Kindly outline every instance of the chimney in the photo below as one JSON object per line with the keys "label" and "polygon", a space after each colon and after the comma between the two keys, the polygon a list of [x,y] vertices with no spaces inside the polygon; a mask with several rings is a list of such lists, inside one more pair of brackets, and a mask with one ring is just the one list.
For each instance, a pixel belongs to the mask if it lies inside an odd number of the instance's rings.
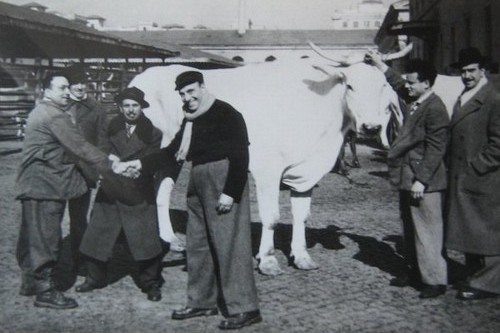
{"label": "chimney", "polygon": [[247,27],[246,10],[246,0],[240,0],[239,3],[239,7],[238,26],[238,34],[239,36],[243,36],[246,32]]}

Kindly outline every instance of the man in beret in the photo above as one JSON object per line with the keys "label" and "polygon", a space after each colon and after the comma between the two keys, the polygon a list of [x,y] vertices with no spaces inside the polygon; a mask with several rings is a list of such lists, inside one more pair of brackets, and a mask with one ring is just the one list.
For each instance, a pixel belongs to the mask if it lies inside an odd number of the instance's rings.
{"label": "man in beret", "polygon": [[[69,246],[63,245],[55,274],[58,287],[63,290],[70,288],[76,280],[76,274],[85,275],[85,270],[79,250],[80,244],[88,222],[87,219],[91,195],[91,189],[96,187],[97,174],[83,161],[78,161],[78,166],[87,182],[89,190],[80,197],[68,201],[68,210],[70,219],[69,238]],[[79,62],[65,69],[63,72],[69,83],[70,100],[67,107],[67,111],[81,135],[90,143],[97,147],[102,138],[107,121],[106,113],[101,104],[96,101],[92,96],[87,93],[88,77],[84,65]]]}
{"label": "man in beret", "polygon": [[[500,97],[485,75],[485,59],[477,48],[465,48],[459,52],[459,61],[452,65],[460,70],[464,88],[454,107],[450,127],[448,145],[449,189],[447,199],[447,235],[445,244],[448,249],[460,251],[466,254],[466,265],[469,275],[467,280],[460,285],[457,298],[464,300],[470,300],[494,297],[500,294],[500,194],[498,190],[500,186]],[[476,264],[471,268],[471,262]]]}
{"label": "man in beret", "polygon": [[189,71],[180,74],[176,79],[175,84],[184,105],[185,118],[181,128],[169,146],[164,148],[161,152],[124,165],[122,169],[133,167],[147,173],[172,164],[172,159],[193,161],[187,194],[188,220],[186,238],[186,250],[188,275],[187,296],[187,306],[183,309],[174,311],[171,318],[175,320],[183,320],[195,317],[216,315],[220,309],[225,318],[219,325],[219,329],[236,329],[262,321],[254,278],[253,261],[251,249],[249,191],[247,182],[249,157],[247,129],[242,115],[227,103],[217,99],[207,90],[202,73],[195,71]]}
{"label": "man in beret", "polygon": [[86,182],[76,165],[75,158],[85,161],[99,173],[104,174],[108,171],[109,165],[108,156],[86,141],[77,128],[66,111],[69,101],[69,84],[63,73],[51,73],[43,81],[43,98],[31,112],[27,120],[22,159],[17,179],[18,191],[17,199],[22,202],[22,219],[16,253],[18,262],[22,272],[21,295],[28,296],[36,295],[35,306],[59,309],[66,309],[78,306],[77,301],[66,297],[56,289],[53,273],[59,255],[61,239],[61,225],[67,200],[78,198],[88,191]]}
{"label": "man in beret", "polygon": [[[148,301],[161,301],[161,287],[163,280],[161,276],[161,261],[162,249],[158,229],[155,192],[153,174],[149,173],[143,173],[135,179],[128,181],[130,186],[124,187],[120,191],[135,192],[137,199],[133,202],[126,202],[121,198],[103,190],[98,191],[89,224],[81,242],[80,250],[87,258],[87,274],[85,282],[75,287],[77,292],[87,292],[106,286],[108,282],[107,265],[112,256],[115,245],[119,245],[131,254],[137,265],[137,274],[133,276],[136,283],[147,296]],[[125,161],[142,157],[159,151],[162,135],[161,131],[153,126],[150,120],[144,116],[142,109],[149,107],[149,103],[144,100],[144,92],[135,87],[125,89],[115,97],[115,101],[119,104],[120,114],[110,121],[99,147],[106,153],[116,156]],[[101,190],[106,188],[106,183],[102,184]]]}

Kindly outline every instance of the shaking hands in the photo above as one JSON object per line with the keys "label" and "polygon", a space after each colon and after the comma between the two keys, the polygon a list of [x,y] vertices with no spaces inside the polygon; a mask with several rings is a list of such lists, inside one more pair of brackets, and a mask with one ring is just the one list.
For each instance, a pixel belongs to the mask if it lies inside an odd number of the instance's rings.
{"label": "shaking hands", "polygon": [[119,174],[128,178],[136,179],[140,176],[142,167],[140,160],[134,160],[125,162],[121,162],[119,158],[114,155],[110,155],[109,158],[112,162],[112,169],[115,174]]}

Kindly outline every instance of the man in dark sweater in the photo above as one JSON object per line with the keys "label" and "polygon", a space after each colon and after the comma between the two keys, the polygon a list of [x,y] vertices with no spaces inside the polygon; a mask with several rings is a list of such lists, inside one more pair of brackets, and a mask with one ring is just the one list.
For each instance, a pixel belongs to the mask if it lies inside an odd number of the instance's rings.
{"label": "man in dark sweater", "polygon": [[187,305],[184,309],[173,311],[172,319],[181,320],[199,316],[215,315],[218,311],[217,306],[226,318],[218,326],[222,329],[236,329],[262,321],[254,278],[251,247],[249,191],[247,183],[249,158],[247,129],[243,116],[230,105],[216,98],[206,89],[202,74],[194,71],[188,71],[179,75],[176,80],[176,87],[184,104],[185,119],[180,130],[170,145],[162,149],[160,153],[151,155],[121,166],[122,171],[129,167],[142,168],[142,173],[151,173],[161,168],[169,168],[176,172],[175,164],[184,160],[192,161],[192,168],[187,192],[188,220],[186,239],[187,268],[188,272]]}

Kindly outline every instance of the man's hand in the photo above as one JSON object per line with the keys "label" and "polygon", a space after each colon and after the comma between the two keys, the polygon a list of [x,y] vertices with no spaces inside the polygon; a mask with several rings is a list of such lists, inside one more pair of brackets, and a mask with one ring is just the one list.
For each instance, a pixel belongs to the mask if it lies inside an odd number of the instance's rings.
{"label": "man's hand", "polygon": [[383,62],[381,54],[376,50],[371,49],[365,54],[364,59],[365,63],[373,65],[379,69],[380,71],[385,72],[388,68],[388,66]]}
{"label": "man's hand", "polygon": [[117,162],[113,163],[113,167],[112,168],[114,173],[123,175],[123,176],[134,179],[139,177],[140,175],[140,171],[142,167],[140,160],[132,160],[134,161],[122,162]]}
{"label": "man's hand", "polygon": [[411,194],[412,198],[417,199],[422,199],[424,194],[425,186],[425,185],[420,182],[418,180],[414,182],[411,189]]}
{"label": "man's hand", "polygon": [[223,193],[222,193],[219,198],[218,204],[216,208],[216,210],[219,214],[223,214],[228,213],[231,209],[234,202],[234,199],[231,197]]}

